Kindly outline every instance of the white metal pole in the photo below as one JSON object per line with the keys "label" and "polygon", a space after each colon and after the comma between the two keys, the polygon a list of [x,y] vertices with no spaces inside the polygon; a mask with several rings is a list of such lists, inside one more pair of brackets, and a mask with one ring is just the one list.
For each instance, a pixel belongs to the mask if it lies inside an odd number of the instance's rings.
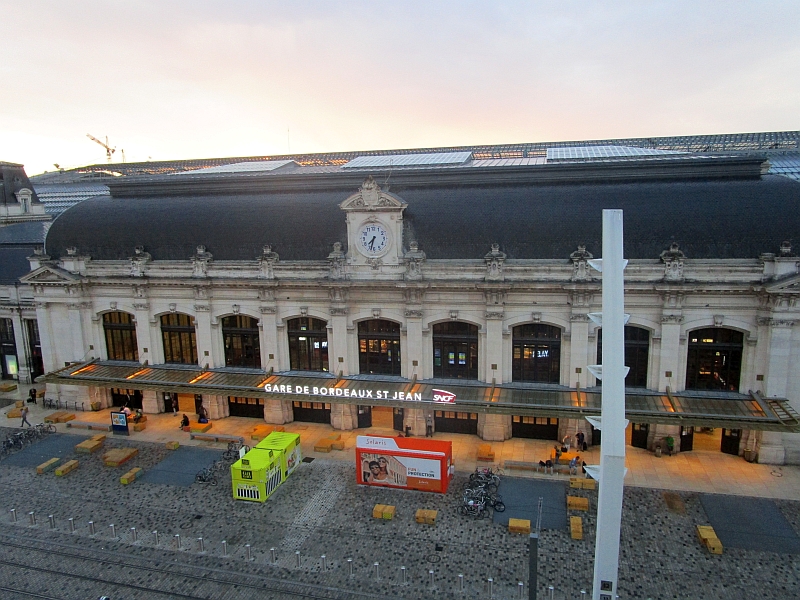
{"label": "white metal pole", "polygon": [[603,332],[602,363],[602,433],[595,559],[593,587],[593,600],[613,600],[617,594],[617,587],[622,504],[625,467],[625,397],[624,380],[625,376],[624,355],[624,307],[623,210],[603,210],[602,275],[602,326]]}

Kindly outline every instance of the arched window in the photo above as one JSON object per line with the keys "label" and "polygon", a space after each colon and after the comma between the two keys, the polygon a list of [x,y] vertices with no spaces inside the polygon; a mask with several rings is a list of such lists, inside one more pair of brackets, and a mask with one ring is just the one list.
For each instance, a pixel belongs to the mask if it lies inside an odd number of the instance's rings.
{"label": "arched window", "polygon": [[294,370],[329,371],[327,328],[326,322],[315,318],[303,317],[287,321],[287,328],[290,358],[290,368]]}
{"label": "arched window", "polygon": [[478,379],[478,327],[464,322],[452,321],[433,325],[432,329],[433,339],[433,367],[434,377],[474,379]]}
{"label": "arched window", "polygon": [[226,366],[234,366],[261,369],[261,361],[258,322],[255,318],[240,315],[226,317],[222,319],[222,329],[225,351]]}
{"label": "arched window", "polygon": [[169,313],[161,316],[161,326],[164,349],[165,363],[198,364],[195,327],[190,316],[182,313]]}
{"label": "arched window", "polygon": [[372,373],[377,374],[400,375],[400,324],[391,321],[374,319],[358,323],[359,359],[360,373]]}
{"label": "arched window", "polygon": [[734,330],[723,328],[707,328],[689,332],[686,379],[686,389],[707,389],[733,391],[739,390],[743,349],[743,333]]}
{"label": "arched window", "polygon": [[560,383],[560,359],[561,329],[552,325],[534,324],[521,325],[513,328],[512,337],[513,348],[512,363],[512,381],[528,381],[550,383]]}
{"label": "arched window", "polygon": [[13,326],[13,321],[10,319],[0,318],[0,370],[3,379],[16,379],[18,375],[18,364],[14,331]]}
{"label": "arched window", "polygon": [[[650,332],[646,329],[633,326],[624,326],[624,364],[630,368],[625,380],[625,387],[647,388]],[[602,364],[602,329],[598,329],[597,338],[597,364]]]}
{"label": "arched window", "polygon": [[119,311],[103,313],[103,324],[106,341],[108,360],[134,361],[139,361],[135,322],[131,314]]}

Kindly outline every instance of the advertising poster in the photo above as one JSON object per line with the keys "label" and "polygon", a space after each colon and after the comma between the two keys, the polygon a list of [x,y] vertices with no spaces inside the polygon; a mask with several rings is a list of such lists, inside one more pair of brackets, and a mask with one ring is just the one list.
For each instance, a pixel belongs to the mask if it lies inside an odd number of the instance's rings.
{"label": "advertising poster", "polygon": [[357,441],[356,452],[358,484],[395,487],[427,491],[446,492],[449,481],[452,475],[452,447],[450,442],[403,438],[387,438],[375,436],[358,436]]}

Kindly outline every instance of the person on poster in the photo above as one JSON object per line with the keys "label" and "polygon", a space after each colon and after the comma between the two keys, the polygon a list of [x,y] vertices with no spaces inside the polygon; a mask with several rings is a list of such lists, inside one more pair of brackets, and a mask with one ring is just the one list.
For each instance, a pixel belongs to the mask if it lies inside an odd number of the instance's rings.
{"label": "person on poster", "polygon": [[371,479],[372,483],[388,483],[388,475],[382,473],[380,465],[378,461],[370,461],[369,467],[371,474]]}
{"label": "person on poster", "polygon": [[388,461],[386,457],[382,456],[378,458],[378,462],[380,467],[380,471],[383,477],[382,478],[388,481],[390,479],[388,469]]}

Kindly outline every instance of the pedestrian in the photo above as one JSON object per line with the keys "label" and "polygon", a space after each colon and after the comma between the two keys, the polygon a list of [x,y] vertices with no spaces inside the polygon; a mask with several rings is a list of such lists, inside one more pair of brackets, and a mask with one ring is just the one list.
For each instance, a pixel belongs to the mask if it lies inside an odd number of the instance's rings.
{"label": "pedestrian", "polygon": [[19,426],[24,427],[25,423],[26,424],[31,428],[31,424],[28,422],[27,418],[29,411],[29,409],[26,404],[21,410],[21,425]]}
{"label": "pedestrian", "polygon": [[576,435],[576,439],[578,448],[583,451],[586,451],[585,440],[585,436],[584,432],[580,431],[578,431]]}
{"label": "pedestrian", "polygon": [[173,415],[177,417],[177,411],[179,407],[178,402],[177,395],[173,395],[172,399],[172,403]]}
{"label": "pedestrian", "polygon": [[572,475],[577,475],[578,461],[580,460],[580,456],[576,455],[569,462],[569,467],[571,476]]}
{"label": "pedestrian", "polygon": [[35,388],[30,388],[29,393],[29,397],[27,401],[28,403],[32,403],[36,404],[37,402],[36,394],[37,392]]}
{"label": "pedestrian", "polygon": [[433,419],[432,415],[428,414],[426,418],[426,437],[432,437],[433,433]]}

